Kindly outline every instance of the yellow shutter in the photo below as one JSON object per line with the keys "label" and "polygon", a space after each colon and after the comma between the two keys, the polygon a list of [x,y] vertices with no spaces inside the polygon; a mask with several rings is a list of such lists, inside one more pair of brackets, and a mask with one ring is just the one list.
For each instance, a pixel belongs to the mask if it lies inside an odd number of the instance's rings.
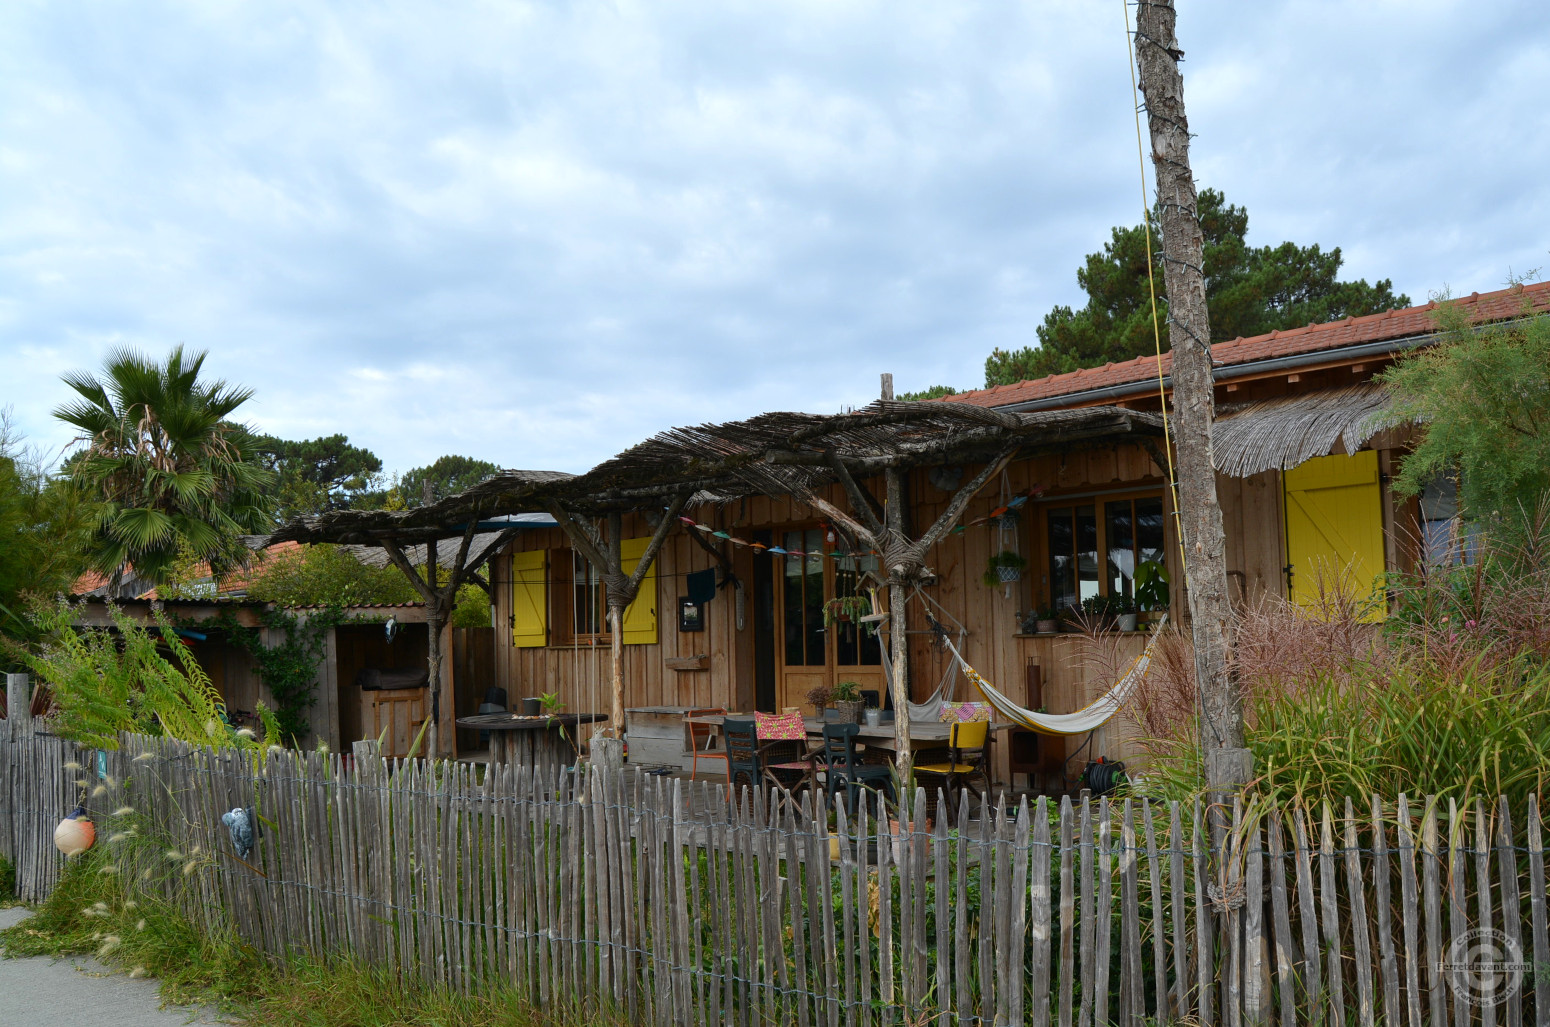
{"label": "yellow shutter", "polygon": [[[1384,542],[1377,454],[1369,450],[1352,455],[1315,458],[1285,472],[1287,552],[1292,571],[1291,590],[1293,600],[1304,607],[1318,604],[1321,580],[1327,592],[1339,578],[1347,577],[1360,599],[1371,598],[1385,569]],[[1380,620],[1386,611],[1379,602],[1365,619]]]}
{"label": "yellow shutter", "polygon": [[543,550],[516,552],[512,554],[512,619],[513,644],[517,647],[541,647],[547,643],[547,603],[546,586],[547,552]]}
{"label": "yellow shutter", "polygon": [[[642,580],[635,601],[625,609],[623,620],[623,644],[656,644],[658,640],[657,611],[657,577],[655,560]],[[621,539],[620,555],[622,572],[626,575],[632,575],[650,542],[649,538]]]}

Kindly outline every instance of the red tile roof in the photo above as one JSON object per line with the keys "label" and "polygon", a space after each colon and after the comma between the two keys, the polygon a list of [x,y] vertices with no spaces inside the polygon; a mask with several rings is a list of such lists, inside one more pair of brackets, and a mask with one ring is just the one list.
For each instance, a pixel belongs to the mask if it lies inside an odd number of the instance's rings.
{"label": "red tile roof", "polygon": [[[1212,345],[1213,360],[1220,365],[1234,365],[1427,334],[1437,329],[1432,313],[1438,305],[1434,300],[1424,305],[1229,341]],[[995,407],[1072,394],[1156,378],[1158,371],[1156,356],[1143,356],[1135,359],[941,398],[948,401]],[[1475,323],[1506,319],[1521,313],[1525,299],[1537,310],[1550,310],[1550,281],[1483,294],[1478,292],[1456,300]],[[1163,351],[1162,373],[1171,372],[1171,353]]]}
{"label": "red tile roof", "polygon": [[[256,574],[273,559],[299,551],[304,548],[302,544],[294,541],[285,541],[253,554],[253,559],[249,568],[236,570],[218,580],[218,593],[222,595],[246,589]],[[71,588],[72,594],[79,595],[87,594],[108,583],[108,577],[96,571],[89,571],[80,575]],[[197,577],[210,576],[209,565],[202,563],[195,568]],[[159,596],[154,588],[137,598],[155,599]],[[132,565],[125,568],[127,573],[132,573]]]}

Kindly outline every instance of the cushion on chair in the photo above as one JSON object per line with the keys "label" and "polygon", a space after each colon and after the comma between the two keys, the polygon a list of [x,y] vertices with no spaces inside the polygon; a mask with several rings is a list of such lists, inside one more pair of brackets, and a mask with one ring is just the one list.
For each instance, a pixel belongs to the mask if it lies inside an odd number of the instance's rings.
{"label": "cushion on chair", "polygon": [[987,704],[971,702],[954,703],[950,702],[943,702],[939,716],[939,721],[947,723],[963,723],[984,721],[988,722],[990,718],[990,708]]}
{"label": "cushion on chair", "polygon": [[943,764],[916,765],[913,769],[918,772],[942,775],[955,774],[966,774],[974,772],[976,768],[972,765],[959,763],[955,764],[941,763]]}
{"label": "cushion on chair", "polygon": [[755,714],[757,738],[762,741],[771,740],[806,740],[806,728],[800,712],[773,714],[759,712]]}

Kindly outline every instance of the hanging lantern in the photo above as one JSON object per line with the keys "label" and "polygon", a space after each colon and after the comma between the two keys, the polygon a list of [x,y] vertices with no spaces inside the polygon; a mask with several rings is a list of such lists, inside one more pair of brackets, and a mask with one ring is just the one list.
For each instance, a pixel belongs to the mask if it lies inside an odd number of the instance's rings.
{"label": "hanging lantern", "polygon": [[91,848],[95,841],[95,828],[93,822],[86,818],[85,806],[78,806],[68,816],[59,823],[54,832],[54,841],[57,848],[67,857],[76,855]]}

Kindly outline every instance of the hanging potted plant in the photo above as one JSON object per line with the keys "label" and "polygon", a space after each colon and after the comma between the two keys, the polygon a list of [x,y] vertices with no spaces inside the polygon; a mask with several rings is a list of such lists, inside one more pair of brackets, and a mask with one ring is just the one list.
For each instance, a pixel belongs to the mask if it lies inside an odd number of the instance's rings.
{"label": "hanging potted plant", "polygon": [[829,629],[836,623],[858,623],[871,612],[870,602],[866,596],[856,595],[835,597],[824,604],[824,626]]}
{"label": "hanging potted plant", "polygon": [[1008,584],[1018,581],[1027,565],[1026,559],[1014,551],[1006,550],[990,556],[982,580],[987,587],[995,587],[1002,584]]}

